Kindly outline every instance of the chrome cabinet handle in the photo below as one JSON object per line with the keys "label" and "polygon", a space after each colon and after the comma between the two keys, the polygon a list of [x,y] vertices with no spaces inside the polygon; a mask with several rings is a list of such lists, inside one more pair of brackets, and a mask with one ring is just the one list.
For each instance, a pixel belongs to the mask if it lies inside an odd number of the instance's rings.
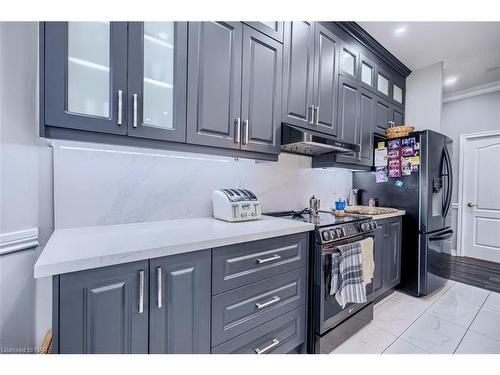
{"label": "chrome cabinet handle", "polygon": [[315,108],[316,116],[315,125],[319,125],[319,106],[316,106]]}
{"label": "chrome cabinet handle", "polygon": [[137,101],[138,97],[137,94],[133,94],[133,127],[136,128],[137,128],[138,124],[137,123]]}
{"label": "chrome cabinet handle", "polygon": [[122,90],[118,90],[118,106],[117,121],[117,125],[121,126],[122,125],[123,117],[122,110],[123,112],[123,92]]}
{"label": "chrome cabinet handle", "polygon": [[274,295],[272,299],[268,301],[263,303],[259,303],[259,302],[255,304],[257,308],[257,309],[261,309],[272,305],[280,301],[280,297]]}
{"label": "chrome cabinet handle", "polygon": [[313,125],[314,123],[314,105],[310,105],[308,111],[308,123],[309,125]]}
{"label": "chrome cabinet handle", "polygon": [[241,121],[239,117],[235,119],[235,135],[234,142],[236,143],[240,143],[241,137]]}
{"label": "chrome cabinet handle", "polygon": [[247,145],[249,141],[249,132],[248,119],[247,119],[243,121],[244,133],[244,135],[242,143],[243,145]]}
{"label": "chrome cabinet handle", "polygon": [[162,269],[163,268],[159,267],[156,269],[157,275],[157,306],[158,308],[162,308]]}
{"label": "chrome cabinet handle", "polygon": [[259,348],[255,348],[254,350],[256,354],[263,354],[267,352],[280,344],[280,341],[278,339],[274,338],[271,344],[261,349]]}
{"label": "chrome cabinet handle", "polygon": [[258,264],[262,264],[274,261],[281,259],[281,255],[276,254],[268,258],[257,258],[256,260]]}
{"label": "chrome cabinet handle", "polygon": [[357,158],[359,162],[361,159],[362,148],[362,144],[358,144],[360,148],[360,150],[358,152],[358,156]]}
{"label": "chrome cabinet handle", "polygon": [[138,308],[139,314],[142,314],[144,311],[144,272],[145,271],[141,270],[139,272],[139,304]]}

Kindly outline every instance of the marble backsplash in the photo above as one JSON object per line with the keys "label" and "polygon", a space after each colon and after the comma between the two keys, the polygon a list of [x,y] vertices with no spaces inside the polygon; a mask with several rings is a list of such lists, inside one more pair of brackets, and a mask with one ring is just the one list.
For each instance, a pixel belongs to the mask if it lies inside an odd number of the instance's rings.
{"label": "marble backsplash", "polygon": [[348,191],[352,186],[352,173],[345,169],[311,169],[311,158],[283,153],[277,162],[262,162],[251,160],[186,153],[65,141],[52,141],[54,152],[54,205],[55,227],[60,228],[151,221],[212,215],[212,193],[214,189],[242,187],[254,192],[262,204],[263,212],[304,208],[313,194],[320,198],[322,208],[329,208],[338,197],[346,198]]}

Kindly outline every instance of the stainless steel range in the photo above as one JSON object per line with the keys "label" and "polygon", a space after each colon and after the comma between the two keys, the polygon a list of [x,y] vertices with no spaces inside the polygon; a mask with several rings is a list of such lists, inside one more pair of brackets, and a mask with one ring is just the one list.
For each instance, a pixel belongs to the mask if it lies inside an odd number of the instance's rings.
{"label": "stainless steel range", "polygon": [[337,251],[337,246],[358,241],[368,237],[374,237],[374,231],[377,227],[375,221],[368,217],[347,215],[343,217],[336,217],[331,212],[320,211],[317,216],[308,209],[301,211],[292,211],[267,213],[267,215],[295,220],[299,220],[313,223],[316,227],[310,238],[310,271],[309,284],[308,353],[329,353],[349,337],[373,319],[373,283],[368,284],[366,288],[367,302],[358,304],[349,303],[343,309],[336,300],[334,295],[330,295],[331,269],[332,265],[331,256],[333,252]]}

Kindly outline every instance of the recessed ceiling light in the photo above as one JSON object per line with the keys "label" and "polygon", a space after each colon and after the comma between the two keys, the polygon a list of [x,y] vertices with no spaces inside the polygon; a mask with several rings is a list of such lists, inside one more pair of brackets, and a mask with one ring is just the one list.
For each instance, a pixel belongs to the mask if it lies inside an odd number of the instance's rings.
{"label": "recessed ceiling light", "polygon": [[398,26],[394,31],[394,35],[396,36],[400,36],[404,35],[407,31],[407,27],[405,26]]}
{"label": "recessed ceiling light", "polygon": [[500,69],[500,66],[492,66],[494,67],[487,68],[486,71],[488,72],[492,72]]}
{"label": "recessed ceiling light", "polygon": [[454,76],[449,76],[451,77],[446,78],[444,82],[444,83],[446,86],[450,86],[454,85],[458,81],[458,77]]}

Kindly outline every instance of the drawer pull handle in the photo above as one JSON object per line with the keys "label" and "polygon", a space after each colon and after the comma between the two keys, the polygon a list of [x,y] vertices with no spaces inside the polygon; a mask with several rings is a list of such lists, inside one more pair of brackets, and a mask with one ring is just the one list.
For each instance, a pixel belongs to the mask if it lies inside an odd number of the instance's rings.
{"label": "drawer pull handle", "polygon": [[257,258],[257,262],[258,264],[262,264],[274,261],[281,259],[281,255],[276,254],[268,258]]}
{"label": "drawer pull handle", "polygon": [[255,348],[254,350],[256,354],[264,354],[267,352],[280,344],[280,342],[278,339],[274,338],[272,341],[272,343],[266,347],[262,349],[258,348]]}
{"label": "drawer pull handle", "polygon": [[145,275],[143,270],[140,270],[139,273],[139,303],[138,310],[139,314],[142,314],[144,311],[144,293],[145,279]]}
{"label": "drawer pull handle", "polygon": [[261,309],[267,307],[276,303],[280,301],[280,297],[274,295],[272,299],[268,301],[263,303],[259,303],[259,302],[254,305],[256,305],[257,309]]}

